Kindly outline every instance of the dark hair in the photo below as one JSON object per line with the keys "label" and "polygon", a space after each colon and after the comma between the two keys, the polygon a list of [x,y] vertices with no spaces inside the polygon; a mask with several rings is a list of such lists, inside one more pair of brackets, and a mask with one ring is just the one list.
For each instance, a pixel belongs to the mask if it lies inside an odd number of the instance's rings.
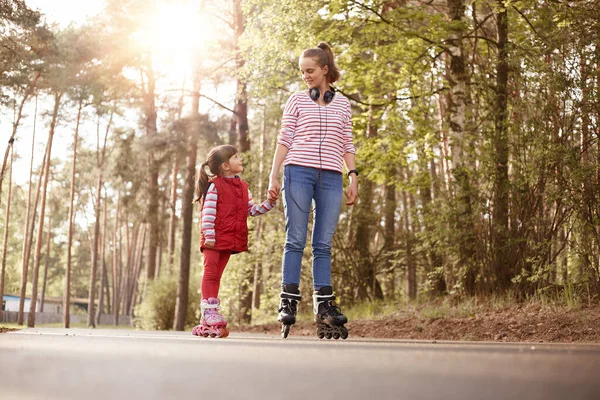
{"label": "dark hair", "polygon": [[328,66],[328,71],[326,75],[329,83],[333,83],[337,81],[340,77],[340,72],[335,62],[335,57],[333,52],[330,46],[324,42],[320,42],[316,48],[307,49],[302,52],[302,58],[306,58],[309,57],[314,59],[321,67]]}
{"label": "dark hair", "polygon": [[193,202],[201,202],[205,196],[209,185],[209,177],[206,171],[207,165],[212,176],[216,176],[221,174],[221,167],[223,163],[228,162],[231,157],[238,153],[237,147],[230,145],[223,145],[213,148],[209,153],[207,159],[201,166],[196,176],[195,195]]}

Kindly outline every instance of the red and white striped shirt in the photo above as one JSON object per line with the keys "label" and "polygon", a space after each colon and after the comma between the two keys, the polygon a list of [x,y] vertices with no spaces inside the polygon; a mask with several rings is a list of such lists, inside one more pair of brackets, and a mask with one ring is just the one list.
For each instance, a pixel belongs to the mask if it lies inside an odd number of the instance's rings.
{"label": "red and white striped shirt", "polygon": [[332,102],[325,106],[319,105],[310,98],[308,90],[293,94],[288,100],[285,106],[282,119],[282,125],[277,143],[286,146],[289,150],[283,165],[296,165],[342,172],[344,153],[356,153],[352,138],[352,127],[350,103],[347,98],[337,92]]}

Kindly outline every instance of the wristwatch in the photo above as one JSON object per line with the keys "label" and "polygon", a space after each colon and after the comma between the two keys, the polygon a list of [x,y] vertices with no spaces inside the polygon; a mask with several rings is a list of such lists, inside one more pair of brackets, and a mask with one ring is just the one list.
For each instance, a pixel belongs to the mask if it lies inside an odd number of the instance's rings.
{"label": "wristwatch", "polygon": [[348,171],[347,175],[349,178],[350,174],[354,173],[357,177],[359,174],[358,170],[354,169],[349,171]]}

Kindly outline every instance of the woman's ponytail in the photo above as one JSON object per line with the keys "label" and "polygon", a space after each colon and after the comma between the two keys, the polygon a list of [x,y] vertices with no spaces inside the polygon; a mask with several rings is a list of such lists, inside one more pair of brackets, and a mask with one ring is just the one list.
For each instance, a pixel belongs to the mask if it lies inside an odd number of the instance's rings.
{"label": "woman's ponytail", "polygon": [[337,81],[340,77],[340,72],[335,62],[335,57],[333,52],[330,46],[324,42],[320,42],[317,47],[322,50],[327,55],[326,60],[322,60],[322,64],[328,66],[328,72],[326,76],[329,83],[333,83]]}

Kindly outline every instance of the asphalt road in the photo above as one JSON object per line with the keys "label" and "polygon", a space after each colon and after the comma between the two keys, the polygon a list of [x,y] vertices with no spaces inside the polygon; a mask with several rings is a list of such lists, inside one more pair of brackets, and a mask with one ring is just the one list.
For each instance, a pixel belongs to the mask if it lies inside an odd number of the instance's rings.
{"label": "asphalt road", "polygon": [[600,345],[566,345],[407,341],[397,340],[322,340],[290,336],[286,341],[277,336],[233,334],[227,339],[194,338],[189,332],[151,332],[120,330],[34,329],[0,335],[0,400],[25,399],[211,399],[342,399],[346,400],[419,399],[502,399],[549,400],[600,399]]}

